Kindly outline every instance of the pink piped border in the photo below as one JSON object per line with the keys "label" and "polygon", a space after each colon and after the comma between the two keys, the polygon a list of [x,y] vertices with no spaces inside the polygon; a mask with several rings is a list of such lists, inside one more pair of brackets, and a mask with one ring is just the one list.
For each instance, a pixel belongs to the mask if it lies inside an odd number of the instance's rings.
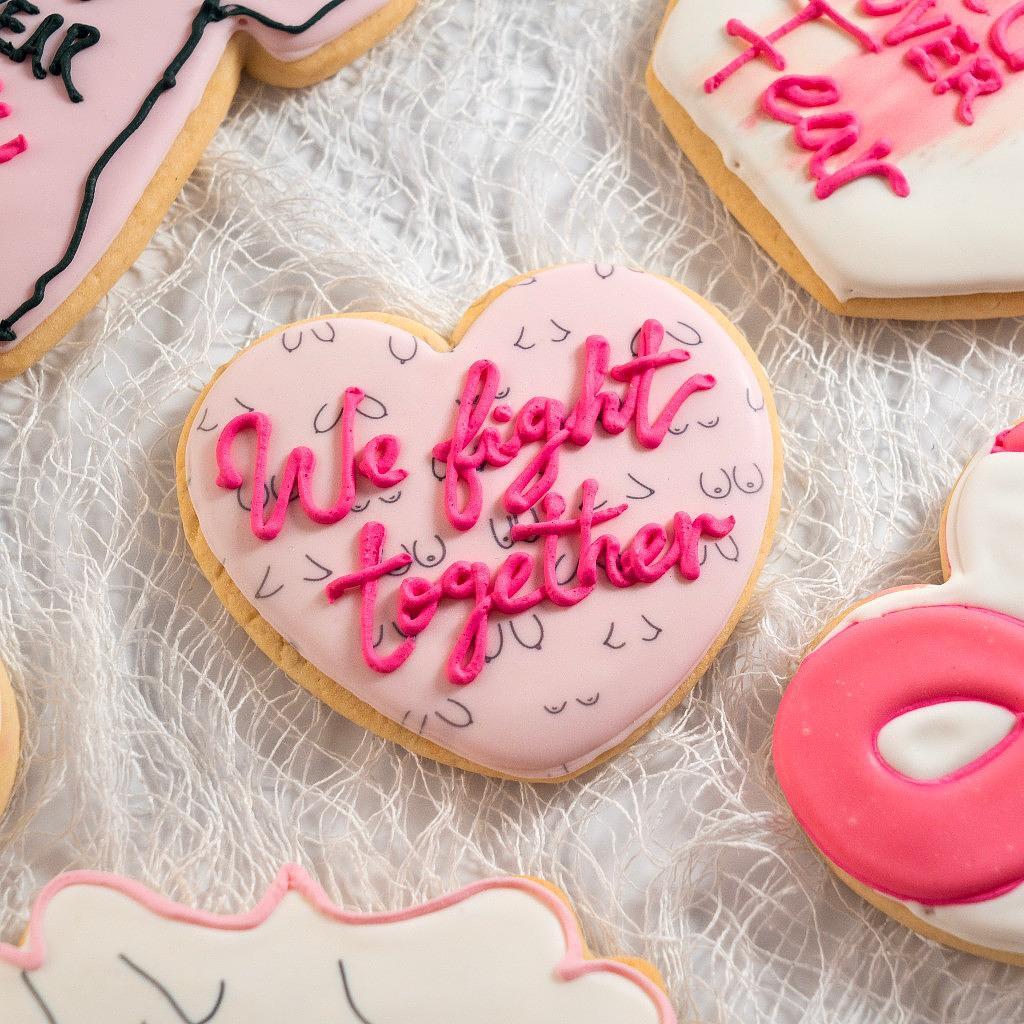
{"label": "pink piped border", "polygon": [[0,944],[0,961],[31,973],[44,965],[47,952],[43,929],[46,912],[51,901],[66,889],[81,886],[106,888],[126,896],[156,915],[172,921],[223,931],[251,931],[264,924],[290,892],[298,892],[319,912],[335,922],[352,925],[396,923],[426,915],[458,904],[482,892],[494,889],[512,889],[527,893],[545,905],[559,919],[566,942],[566,954],[556,968],[559,978],[568,982],[590,973],[606,972],[618,975],[640,987],[656,1006],[660,1024],[678,1024],[675,1014],[662,989],[641,972],[620,961],[586,958],[577,920],[568,906],[545,886],[526,878],[515,877],[484,880],[418,906],[395,912],[362,913],[343,910],[332,902],[320,887],[300,866],[286,865],[281,870],[264,897],[252,911],[235,915],[220,915],[185,907],[150,890],[141,884],[116,875],[90,871],[71,872],[56,878],[43,889],[33,906],[26,941],[22,947]]}

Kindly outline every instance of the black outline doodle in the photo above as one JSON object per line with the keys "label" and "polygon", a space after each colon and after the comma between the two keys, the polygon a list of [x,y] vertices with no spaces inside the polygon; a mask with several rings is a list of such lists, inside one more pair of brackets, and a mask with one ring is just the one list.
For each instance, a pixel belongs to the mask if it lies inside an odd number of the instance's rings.
{"label": "black outline doodle", "polygon": [[347,975],[343,961],[339,959],[338,964],[340,972],[346,1000],[353,1013],[361,1024],[372,1024],[362,1013],[356,1005],[351,991]]}
{"label": "black outline doodle", "polygon": [[703,470],[699,475],[699,485],[701,490],[709,499],[716,500],[723,500],[728,497],[731,493],[733,485],[732,479],[729,472],[723,468],[716,471],[721,473],[726,481],[727,486],[723,493],[710,493],[704,485],[703,477],[704,475]]}
{"label": "black outline doodle", "polygon": [[765,407],[765,400],[763,394],[761,396],[761,403],[758,407],[752,403],[750,397],[751,389],[748,385],[746,389],[745,395],[748,406],[752,411],[757,412],[763,411]]}
{"label": "black outline doodle", "polygon": [[204,407],[201,417],[196,426],[195,430],[202,432],[213,432],[219,428],[219,423],[209,427],[204,427],[209,411],[209,407]]}
{"label": "black outline doodle", "polygon": [[700,427],[707,429],[712,429],[718,425],[720,421],[720,415],[710,420],[706,421],[701,420],[698,418],[697,422]]}
{"label": "black outline doodle", "polygon": [[563,336],[560,338],[554,338],[550,339],[553,343],[560,344],[566,341],[570,336],[572,332],[570,329],[564,327],[552,318],[550,318],[551,324],[559,331],[563,332]]}
{"label": "black outline doodle", "polygon": [[670,426],[667,431],[674,436],[681,436],[686,433],[689,428],[690,424],[688,421],[681,430],[675,428]]}
{"label": "black outline doodle", "polygon": [[685,347],[697,347],[703,343],[703,339],[699,331],[691,325],[681,321],[675,321],[679,326],[691,332],[698,339],[695,341],[687,341],[666,329],[665,334],[669,337]]}
{"label": "black outline doodle", "polygon": [[[269,483],[270,491],[276,502],[279,497],[276,482],[276,474],[272,474]],[[298,483],[296,479],[293,483],[292,493],[289,497],[288,501],[289,505],[299,498]]]}
{"label": "black outline doodle", "polygon": [[492,516],[489,520],[489,526],[493,539],[500,549],[504,550],[508,550],[512,548],[515,542],[511,535],[512,526],[519,524],[518,516],[510,515],[506,515],[506,519],[508,524],[508,531],[505,535],[507,543],[504,543],[499,537],[495,528],[495,521]]}
{"label": "black outline doodle", "polygon": [[637,478],[631,473],[627,473],[627,477],[639,487],[649,492],[642,495],[632,495],[627,493],[625,496],[627,500],[631,500],[640,501],[645,500],[651,497],[656,493],[655,489],[646,484]]}
{"label": "black outline doodle", "polygon": [[256,407],[248,405],[240,400],[236,395],[233,399],[235,403],[248,412],[254,412]]}
{"label": "black outline doodle", "polygon": [[[725,559],[731,562],[738,562],[740,555],[738,545],[735,540],[730,534],[721,540],[716,542],[715,546],[721,556]],[[731,544],[733,553],[728,555],[723,549],[723,543]]]}
{"label": "black outline doodle", "polygon": [[372,498],[369,498],[361,504],[354,504],[351,511],[358,514],[367,510],[370,506],[372,502]]}
{"label": "black outline doodle", "polygon": [[509,619],[508,624],[516,641],[525,649],[537,651],[541,651],[545,635],[545,629],[542,621],[536,613],[532,613],[531,617],[537,625],[539,632],[539,636],[535,644],[526,643],[520,636],[516,628],[514,620]]}
{"label": "black outline doodle", "polygon": [[[247,512],[251,512],[251,506],[252,498],[250,498],[250,506],[245,506],[242,497],[243,484],[236,489],[236,499],[241,509]],[[264,482],[264,501],[262,507],[266,508],[270,501],[269,485]]]}
{"label": "black outline doodle", "polygon": [[524,351],[528,351],[536,347],[536,343],[532,343],[528,345],[523,345],[522,343],[524,339],[526,330],[525,325],[523,325],[516,341],[513,346],[514,347]]}
{"label": "black outline doodle", "polygon": [[504,648],[504,631],[500,622],[495,622],[492,624],[496,627],[498,634],[498,647],[493,656],[485,651],[485,663],[489,664],[496,660],[502,653]]}
{"label": "black outline doodle", "polygon": [[579,557],[575,560],[573,567],[569,575],[564,579],[560,578],[558,574],[558,570],[563,560],[569,557],[567,553],[563,552],[556,560],[554,571],[556,582],[561,586],[568,586],[577,575],[579,564]]}
{"label": "black outline doodle", "polygon": [[557,707],[546,705],[542,705],[546,712],[552,715],[557,715],[562,713],[567,708],[567,701],[563,701],[561,705]]}
{"label": "black outline doodle", "polygon": [[[612,277],[616,269],[616,264],[601,264],[595,263],[593,266],[596,275],[602,280],[606,280]],[[602,275],[601,268],[608,267],[608,272]]]}
{"label": "black outline doodle", "polygon": [[378,649],[383,642],[384,634],[384,627],[383,623],[380,623],[378,629],[378,634],[377,639],[372,645],[373,649]]}
{"label": "black outline doodle", "polygon": [[[447,473],[447,462],[443,460],[439,460],[435,457],[431,456],[431,473],[438,482],[442,482],[446,479]],[[439,462],[444,468],[444,472],[439,476],[436,467]]]}
{"label": "black outline doodle", "polygon": [[750,495],[760,493],[764,486],[765,480],[763,472],[756,463],[750,463],[757,472],[759,479],[757,486],[750,486],[749,488],[739,481],[737,476],[738,466],[734,466],[732,472],[732,478],[736,486],[742,493]]}
{"label": "black outline doodle", "polygon": [[298,350],[303,341],[304,335],[304,330],[299,330],[298,335],[298,339],[293,347],[289,347],[287,340],[288,336],[288,332],[286,331],[282,333],[280,341],[281,340],[282,347],[290,354]]}
{"label": "black outline doodle", "polygon": [[624,641],[618,644],[614,644],[611,642],[615,627],[615,623],[614,621],[610,624],[608,632],[605,638],[602,642],[602,645],[614,650],[620,650],[628,644]]}
{"label": "black outline doodle", "polygon": [[255,600],[267,599],[275,596],[283,590],[285,585],[281,584],[274,590],[268,593],[262,593],[263,587],[267,584],[272,566],[268,563],[268,565],[261,582],[254,595]]}
{"label": "black outline doodle", "polygon": [[335,418],[328,427],[321,429],[318,425],[320,418],[324,411],[328,409],[330,403],[324,403],[317,412],[314,417],[313,424],[314,432],[319,435],[329,433],[334,430],[340,421],[343,414],[343,407],[338,412]]}
{"label": "black outline doodle", "polygon": [[[368,393],[364,393],[363,397],[356,409],[357,414],[372,420],[380,420],[385,418],[389,415],[387,408],[383,402]],[[379,415],[373,415],[363,410],[363,406],[367,401],[379,407],[381,411]]]}
{"label": "black outline doodle", "polygon": [[515,287],[521,287],[531,285],[537,283],[537,276],[532,276],[516,283]]}
{"label": "black outline doodle", "polygon": [[435,534],[434,538],[440,546],[441,550],[440,558],[432,561],[429,557],[425,560],[420,558],[417,551],[418,539],[413,542],[411,549],[404,543],[401,546],[406,553],[411,555],[417,565],[423,568],[435,568],[443,564],[447,557],[447,547],[443,539],[439,534]]}
{"label": "black outline doodle", "polygon": [[119,959],[132,971],[147,982],[163,996],[179,1018],[185,1024],[208,1024],[214,1018],[221,1008],[226,994],[226,983],[223,979],[219,983],[218,995],[213,1008],[205,1017],[194,1020],[188,1016],[166,987],[155,978],[123,954],[119,954]]}
{"label": "black outline doodle", "polygon": [[388,348],[391,355],[403,366],[412,361],[418,353],[418,339],[410,334],[406,336],[410,338],[413,344],[412,354],[404,358],[395,350],[394,343],[394,336],[389,334],[388,343]]}
{"label": "black outline doodle", "polygon": [[392,505],[402,498],[402,490],[400,489],[395,492],[393,496],[378,496],[379,501],[387,505]]}
{"label": "black outline doodle", "polygon": [[575,698],[575,702],[579,705],[585,707],[592,707],[597,704],[600,698],[600,690],[591,698],[587,699]]}
{"label": "black outline doodle", "polygon": [[663,632],[663,628],[655,625],[646,615],[642,614],[641,615],[642,620],[655,631],[653,636],[642,636],[641,639],[644,642],[653,642],[657,640]]}
{"label": "black outline doodle", "polygon": [[409,573],[412,567],[413,562],[410,562],[391,571],[386,575],[396,578],[402,577]]}
{"label": "black outline doodle", "polygon": [[47,1024],[57,1024],[55,1016],[31,980],[27,971],[22,971],[21,974],[22,979],[29,992],[46,1019]]}
{"label": "black outline doodle", "polygon": [[470,727],[474,724],[474,718],[469,708],[463,703],[452,698],[447,698],[445,703],[451,703],[460,709],[465,713],[467,720],[463,722],[456,722],[448,718],[440,712],[435,710],[434,715],[444,723],[456,729],[462,729]]}
{"label": "black outline doodle", "polygon": [[319,341],[326,344],[330,344],[335,342],[337,334],[334,324],[330,321],[322,321],[320,322],[330,330],[330,337],[326,338],[321,336],[317,331],[315,325],[309,328],[312,335]]}
{"label": "black outline doodle", "polygon": [[[421,721],[419,729],[417,731],[417,735],[422,736],[428,721],[428,715],[424,714]],[[400,724],[407,729],[406,722],[410,714],[413,714],[412,709],[408,709],[404,714]]]}
{"label": "black outline doodle", "polygon": [[324,574],[317,577],[302,577],[305,582],[322,582],[334,575],[334,571],[320,563],[307,554],[303,557]]}

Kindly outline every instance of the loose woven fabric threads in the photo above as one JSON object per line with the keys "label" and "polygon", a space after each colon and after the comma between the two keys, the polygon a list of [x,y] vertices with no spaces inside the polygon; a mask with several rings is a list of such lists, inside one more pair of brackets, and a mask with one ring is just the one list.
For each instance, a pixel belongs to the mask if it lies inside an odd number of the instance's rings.
{"label": "loose woven fabric threads", "polygon": [[[857,597],[889,585],[938,578],[937,519],[956,472],[984,437],[1024,414],[1024,343],[1018,323],[916,325],[845,321],[826,314],[749,241],[687,164],[646,99],[642,76],[662,10],[661,0],[504,3],[500,0],[426,0],[405,28],[328,84],[286,96],[250,84],[139,264],[69,340],[0,395],[0,644],[22,699],[27,728],[23,780],[0,834],[0,930],[17,939],[33,894],[59,870],[89,866],[129,873],[181,900],[223,910],[251,903],[284,860],[299,858],[345,904],[373,909],[408,904],[485,874],[516,872],[545,876],[570,891],[595,949],[645,955],[664,970],[681,1020],[757,1024],[1013,1020],[1020,1010],[1016,972],[936,949],[874,912],[831,880],[785,809],[768,764],[771,723],[784,684],[816,630]],[[419,761],[330,713],[269,664],[222,609],[190,557],[178,525],[173,456],[181,424],[200,386],[235,349],[277,324],[335,309],[388,309],[440,326],[452,326],[470,299],[514,272],[578,257],[631,262],[680,279],[722,307],[752,340],[775,383],[789,467],[778,541],[747,615],[706,678],[677,713],[614,763],[579,782],[550,791],[498,784]]]}

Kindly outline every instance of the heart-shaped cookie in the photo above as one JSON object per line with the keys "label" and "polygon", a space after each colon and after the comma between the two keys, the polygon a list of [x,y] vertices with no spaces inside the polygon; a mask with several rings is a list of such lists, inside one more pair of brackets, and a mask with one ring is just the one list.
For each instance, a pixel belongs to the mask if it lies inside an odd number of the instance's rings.
{"label": "heart-shaped cookie", "polygon": [[454,333],[452,346],[423,326],[382,314],[338,316],[287,327],[245,350],[217,374],[191,410],[179,449],[179,496],[187,537],[222,600],[262,648],[301,684],[351,719],[420,753],[486,774],[534,780],[570,778],[626,746],[679,702],[724,643],[748,599],[770,544],[777,514],[781,459],[770,386],[747,343],[718,311],[670,280],[612,265],[571,265],[542,271],[502,285],[473,306]]}
{"label": "heart-shaped cookie", "polygon": [[218,0],[107,0],[86,4],[78,0],[8,0],[0,4],[0,193],[3,197],[3,272],[0,276],[0,380],[10,378],[36,361],[81,319],[127,269],[147,243],[225,114],[244,70],[274,85],[305,86],[328,76],[363,53],[408,15],[416,0],[254,0],[250,6]]}

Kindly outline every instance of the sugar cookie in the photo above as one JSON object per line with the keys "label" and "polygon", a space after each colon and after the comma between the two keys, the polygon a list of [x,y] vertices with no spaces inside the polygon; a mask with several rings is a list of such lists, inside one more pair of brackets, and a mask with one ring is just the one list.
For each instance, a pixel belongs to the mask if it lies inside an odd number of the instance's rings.
{"label": "sugar cookie", "polygon": [[392,913],[362,914],[338,909],[302,870],[288,866],[255,910],[235,916],[220,916],[177,905],[123,878],[84,871],[57,878],[38,899],[23,947],[0,946],[0,1000],[6,1019],[19,1024],[108,1024],[112,1021],[273,1024],[291,1020],[368,1024],[403,1021],[421,1024],[512,1024],[527,1019],[536,1024],[676,1024],[655,969],[642,962],[590,959],[573,914],[561,896],[544,884],[522,877],[485,881],[418,907]]}
{"label": "sugar cookie", "polygon": [[252,7],[218,0],[149,0],[105,0],[86,4],[79,0],[3,0],[0,4],[0,193],[3,197],[4,268],[0,278],[0,381],[16,375],[41,357],[88,312],[135,260],[150,238],[227,112],[243,71],[274,85],[304,86],[327,77],[365,52],[408,14],[416,0],[254,0]]}
{"label": "sugar cookie", "polygon": [[1005,431],[967,465],[947,504],[941,535],[945,583],[887,591],[857,606],[836,621],[804,661],[782,700],[775,729],[774,754],[779,780],[798,820],[841,877],[865,898],[911,928],[954,947],[1024,966],[1024,846],[1017,841],[1024,815],[1017,764],[1024,756],[1021,729],[1024,713],[1024,552],[1018,540],[1024,527],[1024,427]]}
{"label": "sugar cookie", "polygon": [[502,285],[473,305],[453,334],[453,347],[427,327],[381,314],[326,317],[273,332],[226,366],[196,401],[179,443],[179,496],[187,538],[221,599],[260,646],[300,684],[358,723],[425,756],[488,774],[538,781],[569,778],[624,748],[680,702],[722,646],[745,606],[769,547],[777,515],[781,459],[770,385],[748,345],[718,311],[670,280],[612,265],[576,265],[543,270]]}
{"label": "sugar cookie", "polygon": [[928,320],[1024,315],[1024,253],[1017,228],[1024,214],[1018,182],[1021,93],[1024,64],[1024,3],[1007,0],[800,0],[732,0],[724,6],[692,0],[672,0],[648,72],[648,87],[656,106],[686,154],[742,225],[808,292],[833,311],[850,315]]}

